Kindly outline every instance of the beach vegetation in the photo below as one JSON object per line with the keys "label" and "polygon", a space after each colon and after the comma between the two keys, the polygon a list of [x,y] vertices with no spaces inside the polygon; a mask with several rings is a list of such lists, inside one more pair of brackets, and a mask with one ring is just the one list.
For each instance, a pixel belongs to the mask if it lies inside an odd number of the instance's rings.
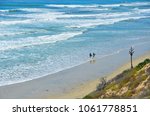
{"label": "beach vegetation", "polygon": [[[116,76],[110,80],[106,81],[105,84],[102,89],[98,89],[95,91],[91,93],[84,97],[86,99],[94,99],[101,98],[99,99],[106,98],[104,99],[114,98],[112,99],[118,98],[118,99],[122,98],[126,99],[131,98],[150,98],[150,59],[147,59],[145,60],[137,65],[137,66],[131,69],[128,69],[124,71],[120,74]],[[100,86],[101,84],[97,85]]]}
{"label": "beach vegetation", "polygon": [[140,63],[136,66],[135,70],[136,69],[137,71],[143,68],[146,64],[150,63],[150,59],[145,59],[147,60],[143,60],[145,61]]}

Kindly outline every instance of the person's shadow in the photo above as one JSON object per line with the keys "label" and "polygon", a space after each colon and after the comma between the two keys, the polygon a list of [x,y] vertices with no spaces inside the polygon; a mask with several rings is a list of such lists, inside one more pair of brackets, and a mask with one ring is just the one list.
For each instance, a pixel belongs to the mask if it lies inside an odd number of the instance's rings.
{"label": "person's shadow", "polygon": [[95,64],[96,62],[96,61],[93,57],[90,61],[90,64]]}

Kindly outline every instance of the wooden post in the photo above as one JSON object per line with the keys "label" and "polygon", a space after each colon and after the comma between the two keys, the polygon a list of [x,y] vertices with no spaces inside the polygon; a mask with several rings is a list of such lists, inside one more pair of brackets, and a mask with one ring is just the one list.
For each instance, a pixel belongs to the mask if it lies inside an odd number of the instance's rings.
{"label": "wooden post", "polygon": [[133,64],[132,57],[134,53],[134,49],[131,47],[129,51],[131,63],[131,70],[133,68]]}

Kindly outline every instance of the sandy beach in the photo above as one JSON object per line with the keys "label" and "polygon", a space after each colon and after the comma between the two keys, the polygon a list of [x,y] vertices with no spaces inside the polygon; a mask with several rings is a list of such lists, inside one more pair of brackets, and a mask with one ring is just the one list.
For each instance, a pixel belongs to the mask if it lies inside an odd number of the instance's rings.
{"label": "sandy beach", "polygon": [[[73,90],[74,91],[69,92],[66,94],[60,97],[58,96],[55,97],[58,98],[82,98],[86,95],[93,91],[95,91],[97,86],[100,81],[100,77],[99,79],[88,82],[82,85],[81,85]],[[121,73],[123,71],[129,68],[130,68],[130,62],[127,63],[121,66],[114,71],[110,74],[109,73],[106,77],[107,80],[109,80],[113,78],[117,75]],[[145,53],[144,55],[137,58],[133,61],[134,65],[138,65],[139,63],[143,61],[147,58],[150,58],[150,52]]]}
{"label": "sandy beach", "polygon": [[[118,57],[116,55],[120,55],[125,53],[119,53],[121,54],[117,54],[111,57],[106,57],[103,59],[95,59],[95,61],[91,63],[90,61],[88,62],[72,68],[65,70],[59,72],[54,74],[48,75],[44,77],[36,79],[29,81],[18,83],[10,85],[2,86],[0,88],[0,98],[6,98],[21,99],[25,98],[26,99],[34,98],[35,99],[45,99],[54,98],[58,99],[63,98],[63,99],[72,98],[81,98],[88,94],[89,93],[95,90],[99,82],[101,77],[106,76],[108,80],[112,78],[116,75],[120,73],[124,70],[130,68],[130,64],[129,60],[126,60],[127,64],[121,64],[121,67],[118,63],[117,67],[113,67],[113,64],[116,63],[114,59],[114,58]],[[150,58],[150,52],[148,52],[143,55],[135,58],[134,57],[133,64],[135,65],[147,58]],[[106,68],[110,67],[110,71],[108,68],[106,72],[104,72]],[[129,59],[129,56],[125,57]],[[103,65],[106,63],[107,61],[107,65]],[[113,59],[113,63],[111,63]],[[93,77],[92,79],[90,78]]]}

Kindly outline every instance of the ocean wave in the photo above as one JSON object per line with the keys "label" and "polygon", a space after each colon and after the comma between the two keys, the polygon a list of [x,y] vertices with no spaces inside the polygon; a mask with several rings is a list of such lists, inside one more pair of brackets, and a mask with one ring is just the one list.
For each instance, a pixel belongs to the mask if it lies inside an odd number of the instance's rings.
{"label": "ocean wave", "polygon": [[43,13],[32,14],[18,15],[10,15],[15,17],[19,16],[17,17],[23,17],[27,19],[25,20],[12,20],[0,21],[0,25],[2,26],[5,25],[9,25],[24,24],[28,24],[42,22],[61,22],[63,23],[68,22],[67,19],[71,19],[70,21],[70,23],[72,19],[70,18],[76,18],[81,19],[79,18],[84,18],[85,21],[87,21],[86,17],[87,18],[97,18],[101,19],[106,18],[119,17],[128,16],[132,14],[133,13],[128,12],[122,13],[109,13],[93,14],[84,14],[80,15],[76,14],[66,14],[63,12],[47,12]]}
{"label": "ocean wave", "polygon": [[99,7],[99,5],[66,5],[60,4],[62,5],[53,4],[49,4],[45,6],[49,7],[53,7],[66,8],[64,7],[69,8],[88,8]]}
{"label": "ocean wave", "polygon": [[10,20],[0,21],[0,26],[9,25],[23,24],[27,24],[31,23],[32,20],[28,19],[26,20]]}
{"label": "ocean wave", "polygon": [[48,9],[44,8],[22,8],[19,10],[29,12],[39,12],[48,11]]}
{"label": "ocean wave", "polygon": [[17,41],[0,41],[0,46],[1,44],[0,48],[1,52],[2,50],[5,51],[3,50],[15,49],[25,47],[38,45],[50,43],[54,43],[59,41],[63,41],[69,39],[78,35],[80,35],[84,32],[66,32],[56,35],[50,35],[52,36],[48,35],[35,37],[21,38]]}
{"label": "ocean wave", "polygon": [[[84,17],[85,22],[92,23],[93,21],[92,22],[88,22],[89,17],[91,20],[92,18],[96,20],[99,19],[115,18],[118,17],[131,17],[133,14],[135,17],[139,16],[140,13],[149,13],[150,11],[150,9],[137,9],[139,8],[133,9],[129,12],[118,12],[112,13],[114,12],[109,13],[103,12],[105,13],[81,14],[66,14],[65,11],[61,12],[56,10],[53,10],[45,8],[21,8],[23,9],[19,9],[19,10],[31,12],[35,12],[36,13],[18,14],[12,14],[9,16],[15,17],[25,18],[27,20],[12,20],[0,21],[0,25],[7,25],[24,24],[30,24],[46,22],[53,22],[68,23],[68,21],[72,22],[73,19],[70,18],[78,19],[77,20],[81,18],[83,19]],[[94,9],[98,10],[99,8],[101,9],[101,7],[98,6],[100,5],[47,5],[50,6],[55,6],[62,7],[66,7],[66,6],[75,8],[76,7],[80,7],[84,10],[86,10],[90,9],[90,10]],[[130,3],[126,3],[126,5],[139,5],[150,4],[150,2],[142,2],[140,3],[134,3],[136,4]],[[116,5],[121,5],[119,4],[113,4],[113,6]],[[88,24],[86,25],[90,25],[92,24]],[[10,15],[6,15],[8,16]],[[73,25],[72,27],[74,27]],[[84,27],[86,27],[85,25]]]}
{"label": "ocean wave", "polygon": [[132,6],[130,7],[134,6],[133,7],[139,6],[143,6],[150,5],[150,2],[134,2],[130,3],[127,3],[115,4],[101,5],[103,7],[114,7],[127,6],[125,7]]}
{"label": "ocean wave", "polygon": [[1,33],[0,34],[1,37],[5,36],[3,37],[13,36],[17,35],[24,34],[24,32],[8,32],[10,31],[6,32],[7,31],[4,32],[0,30]]}
{"label": "ocean wave", "polygon": [[73,28],[94,28],[95,26],[104,25],[108,25],[123,21],[132,20],[136,20],[144,18],[149,18],[150,16],[139,16],[135,17],[129,17],[119,18],[105,19],[101,20],[103,19],[99,19],[92,21],[79,21],[80,23],[73,25],[68,26],[66,27]]}
{"label": "ocean wave", "polygon": [[21,14],[7,15],[8,16],[12,17],[16,17],[16,19],[10,20],[4,20],[0,21],[0,26],[6,25],[10,25],[23,24],[28,24],[42,22],[48,22],[52,21],[54,22],[57,18],[65,16],[63,12],[47,11],[46,12],[44,11],[40,13],[26,14]]}
{"label": "ocean wave", "polygon": [[138,13],[149,13],[150,15],[150,9],[142,9],[136,8],[132,10]]}
{"label": "ocean wave", "polygon": [[143,6],[150,5],[150,2],[130,2],[132,3],[127,3],[113,4],[100,5],[98,4],[84,5],[69,5],[59,4],[61,5],[53,4],[49,4],[45,6],[50,7],[65,8],[95,8],[100,7],[98,8],[107,7],[113,7],[128,6]]}
{"label": "ocean wave", "polygon": [[83,9],[89,11],[95,10],[99,11],[106,10],[110,10],[108,8],[104,8],[99,5],[93,4],[95,5],[63,5],[49,4],[51,5],[47,5],[45,6],[50,7],[63,8],[77,8],[81,10]]}
{"label": "ocean wave", "polygon": [[98,11],[107,11],[111,9],[109,8],[102,8],[96,7],[98,8],[92,7],[94,8],[91,7],[89,8],[81,8],[77,10],[82,11],[89,11],[93,12]]}
{"label": "ocean wave", "polygon": [[76,8],[78,8],[79,11],[83,11],[81,10],[86,11],[93,11],[91,12],[98,11],[102,11],[111,10],[108,8],[104,8],[99,5],[58,5],[52,4],[54,5],[50,4],[52,5],[45,5],[48,7],[61,8],[61,9],[64,8],[73,8],[71,9]]}
{"label": "ocean wave", "polygon": [[36,19],[40,20],[40,19],[44,21],[49,20],[47,21],[54,20],[59,17],[62,17],[64,14],[64,12],[44,12],[46,13],[34,14],[29,14],[24,17],[29,18]]}
{"label": "ocean wave", "polygon": [[59,4],[61,5],[53,4],[47,4],[46,7],[50,7],[63,8],[99,8],[103,9],[103,7],[114,7],[127,6],[125,7],[131,6],[135,7],[136,6],[143,6],[150,5],[150,2],[130,2],[132,3],[127,3],[113,4],[100,5],[98,4],[84,5],[69,5]]}
{"label": "ocean wave", "polygon": [[9,10],[0,10],[0,12],[6,13],[5,12],[7,13],[10,12],[20,12],[20,10],[18,9],[11,9]]}
{"label": "ocean wave", "polygon": [[87,19],[85,18],[97,18],[102,19],[106,18],[104,19],[108,18],[119,17],[129,16],[133,14],[132,12],[125,12],[121,13],[120,12],[116,13],[107,13],[93,14],[81,14],[83,15],[73,14],[75,15],[71,14],[67,15],[69,14],[64,14],[54,17],[57,19],[64,19],[67,18],[65,19],[76,18],[84,18],[85,22]]}
{"label": "ocean wave", "polygon": [[13,13],[18,12],[43,12],[43,10],[47,10],[49,9],[39,8],[20,8],[16,9],[12,9],[6,10],[8,9],[4,10],[0,10],[0,12],[6,13],[4,12],[8,13],[15,12]]}

